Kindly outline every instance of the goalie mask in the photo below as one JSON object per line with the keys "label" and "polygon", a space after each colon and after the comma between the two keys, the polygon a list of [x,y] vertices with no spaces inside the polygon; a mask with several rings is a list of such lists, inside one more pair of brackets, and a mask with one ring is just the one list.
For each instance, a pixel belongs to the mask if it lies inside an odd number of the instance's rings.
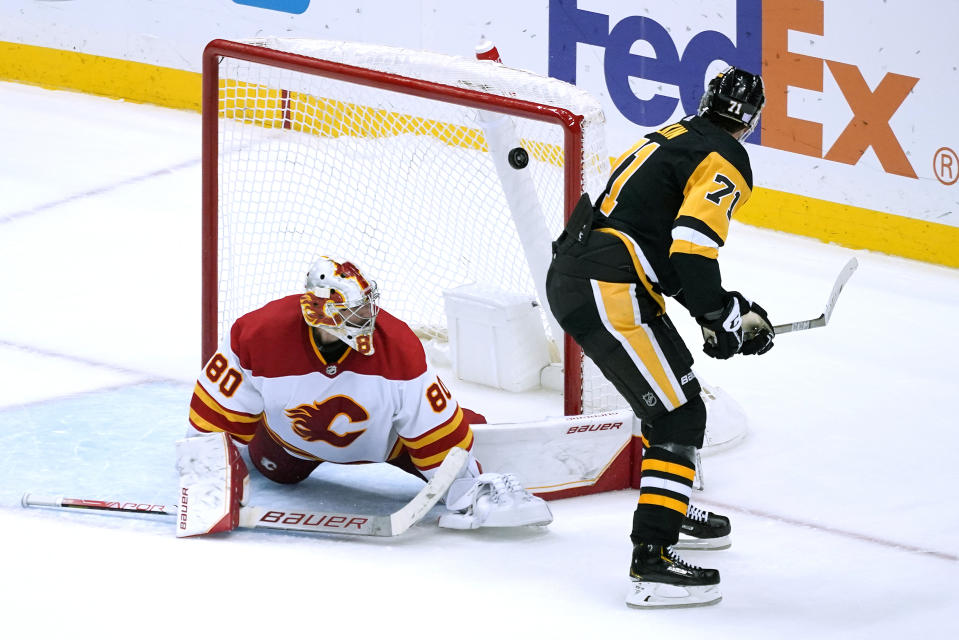
{"label": "goalie mask", "polygon": [[764,87],[761,76],[733,67],[729,67],[711,80],[700,102],[698,115],[702,116],[710,114],[746,129],[745,133],[739,139],[743,142],[756,128],[765,102]]}
{"label": "goalie mask", "polygon": [[305,287],[306,291],[300,298],[302,313],[307,324],[333,335],[363,355],[373,355],[373,334],[376,317],[379,310],[377,284],[367,280],[356,266],[349,262],[339,263],[323,255],[314,263],[307,274]]}

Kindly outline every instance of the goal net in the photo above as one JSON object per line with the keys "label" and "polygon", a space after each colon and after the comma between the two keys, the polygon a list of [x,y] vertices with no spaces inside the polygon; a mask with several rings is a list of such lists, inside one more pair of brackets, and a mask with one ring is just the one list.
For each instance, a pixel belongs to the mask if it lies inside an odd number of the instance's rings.
{"label": "goal net", "polygon": [[[245,42],[212,41],[204,53],[203,135],[204,139],[204,270],[203,357],[208,358],[234,319],[278,297],[302,291],[306,269],[319,254],[352,261],[379,283],[382,306],[427,337],[443,336],[447,325],[442,292],[472,282],[497,291],[529,293],[545,305],[543,290],[551,243],[582,193],[599,194],[609,173],[602,108],[595,99],[573,85],[495,63],[388,47],[338,42],[271,38]],[[626,405],[594,367],[560,334],[549,313],[543,312],[543,332],[565,356],[565,413],[594,412]]]}

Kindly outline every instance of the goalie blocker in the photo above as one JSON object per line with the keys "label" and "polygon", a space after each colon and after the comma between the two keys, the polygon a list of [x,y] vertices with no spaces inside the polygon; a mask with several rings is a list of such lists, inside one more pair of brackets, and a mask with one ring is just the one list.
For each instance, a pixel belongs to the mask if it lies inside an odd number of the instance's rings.
{"label": "goalie blocker", "polygon": [[187,537],[229,531],[239,526],[241,506],[246,504],[249,486],[249,472],[236,446],[228,435],[222,432],[200,437],[187,438],[176,443],[176,466],[179,478],[177,537]]}

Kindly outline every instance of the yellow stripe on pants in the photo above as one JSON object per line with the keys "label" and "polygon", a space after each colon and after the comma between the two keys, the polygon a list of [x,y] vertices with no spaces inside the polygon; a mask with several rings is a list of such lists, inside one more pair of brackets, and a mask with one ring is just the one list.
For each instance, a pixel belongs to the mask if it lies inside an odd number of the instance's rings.
{"label": "yellow stripe on pants", "polygon": [[634,305],[633,284],[595,281],[601,297],[610,329],[624,338],[658,388],[660,395],[664,395],[674,408],[682,404],[672,384],[671,377],[666,368],[668,364],[661,360],[656,348],[645,327],[638,320]]}

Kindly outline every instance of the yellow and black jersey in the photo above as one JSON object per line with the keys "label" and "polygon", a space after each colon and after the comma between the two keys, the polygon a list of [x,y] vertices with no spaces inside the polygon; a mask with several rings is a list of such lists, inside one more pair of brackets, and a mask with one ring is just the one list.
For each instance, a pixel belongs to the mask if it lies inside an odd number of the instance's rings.
{"label": "yellow and black jersey", "polygon": [[623,241],[631,244],[648,279],[660,293],[678,297],[695,317],[721,307],[723,293],[717,259],[718,249],[725,244],[731,216],[750,198],[753,183],[749,159],[744,147],[729,133],[700,116],[690,116],[645,136],[617,160],[606,188],[596,201],[594,227],[615,229]]}

